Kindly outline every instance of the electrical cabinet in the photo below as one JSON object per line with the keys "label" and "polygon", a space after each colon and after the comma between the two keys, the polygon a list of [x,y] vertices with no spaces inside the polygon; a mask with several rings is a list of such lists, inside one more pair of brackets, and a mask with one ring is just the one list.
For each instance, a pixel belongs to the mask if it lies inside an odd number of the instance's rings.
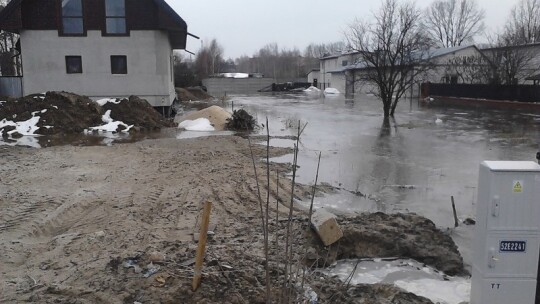
{"label": "electrical cabinet", "polygon": [[477,208],[477,221],[473,247],[473,264],[471,294],[471,304],[534,304],[537,284],[538,268],[540,249],[540,166],[534,162],[504,161],[484,161],[480,167]]}

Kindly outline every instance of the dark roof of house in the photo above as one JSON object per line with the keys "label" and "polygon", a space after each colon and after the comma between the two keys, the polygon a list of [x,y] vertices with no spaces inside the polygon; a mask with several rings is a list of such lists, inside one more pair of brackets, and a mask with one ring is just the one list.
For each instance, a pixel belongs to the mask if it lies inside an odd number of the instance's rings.
{"label": "dark roof of house", "polygon": [[[163,0],[148,0],[155,4],[158,10],[157,23],[157,29],[164,30],[169,32],[169,37],[173,48],[185,46],[185,36],[190,35],[198,39],[198,37],[187,32],[187,23]],[[3,10],[0,10],[0,29],[6,30],[12,32],[18,33],[23,28],[21,12],[20,10],[23,0],[11,0]]]}

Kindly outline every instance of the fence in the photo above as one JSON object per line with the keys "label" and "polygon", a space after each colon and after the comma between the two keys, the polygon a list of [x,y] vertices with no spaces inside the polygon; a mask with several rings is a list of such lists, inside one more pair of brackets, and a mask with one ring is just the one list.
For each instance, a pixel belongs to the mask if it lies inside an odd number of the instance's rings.
{"label": "fence", "polygon": [[497,100],[516,101],[532,103],[533,102],[540,102],[540,86],[534,85],[493,85],[471,84],[446,84],[424,83],[421,89],[422,97],[433,96],[456,97],[479,99]]}
{"label": "fence", "polygon": [[23,95],[22,84],[22,77],[12,76],[0,76],[0,96],[20,97]]}
{"label": "fence", "polygon": [[203,85],[207,87],[208,93],[215,96],[227,94],[250,94],[257,93],[259,90],[269,86],[276,81],[271,78],[246,78],[242,79],[226,78],[209,78],[203,80]]}

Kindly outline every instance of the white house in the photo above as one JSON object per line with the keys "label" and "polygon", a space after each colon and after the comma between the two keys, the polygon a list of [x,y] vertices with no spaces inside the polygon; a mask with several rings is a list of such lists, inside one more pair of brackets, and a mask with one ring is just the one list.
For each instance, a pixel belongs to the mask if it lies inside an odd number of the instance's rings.
{"label": "white house", "polygon": [[106,97],[125,97],[131,95],[137,95],[147,100],[155,107],[169,107],[175,98],[173,67],[173,49],[186,49],[187,23],[163,0],[12,0],[0,13],[0,29],[20,34],[19,49],[23,64],[23,95],[52,91],[69,91],[95,99]]}
{"label": "white house", "polygon": [[[320,84],[320,88],[332,87],[337,89],[341,92],[350,95],[360,92],[365,93],[371,93],[376,92],[377,88],[373,85],[364,83],[356,80],[361,78],[366,69],[365,63],[361,61],[361,55],[357,52],[346,53],[323,57],[320,62],[320,76],[322,80]],[[438,83],[443,82],[447,83],[454,82],[456,83],[463,82],[466,77],[460,69],[470,58],[475,58],[484,56],[475,45],[448,48],[432,49],[423,54],[424,60],[420,61],[419,64],[429,64],[433,66],[430,69],[413,81],[419,84],[428,81]],[[416,86],[414,94],[418,94],[418,89]]]}

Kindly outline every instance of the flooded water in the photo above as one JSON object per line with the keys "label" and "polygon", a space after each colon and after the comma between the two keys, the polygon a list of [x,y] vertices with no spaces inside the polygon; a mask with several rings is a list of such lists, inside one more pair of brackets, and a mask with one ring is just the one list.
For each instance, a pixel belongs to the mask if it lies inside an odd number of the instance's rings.
{"label": "flooded water", "polygon": [[[402,100],[393,119],[384,123],[381,102],[374,97],[366,96],[353,100],[336,97],[324,99],[290,95],[262,96],[237,96],[232,98],[235,108],[242,107],[256,115],[260,124],[268,116],[271,135],[287,136],[296,134],[298,124],[307,125],[301,137],[297,181],[311,185],[315,178],[318,154],[322,153],[319,180],[345,190],[337,194],[316,198],[315,204],[339,211],[355,212],[368,211],[397,212],[415,212],[432,220],[442,229],[453,227],[454,222],[451,204],[451,195],[455,200],[458,216],[461,220],[475,216],[479,164],[485,160],[534,160],[540,141],[540,115],[515,112],[511,113],[493,109],[429,108],[419,106],[418,101]],[[451,232],[463,255],[466,263],[470,263],[470,241],[473,227],[461,226]],[[280,139],[270,143],[282,146],[293,146],[293,141]],[[292,154],[273,161],[292,162]],[[350,194],[358,191],[369,198]]]}
{"label": "flooded water", "polygon": [[[455,197],[459,218],[474,217],[479,165],[483,160],[534,160],[539,147],[540,135],[540,116],[528,113],[511,113],[487,109],[424,108],[419,106],[417,101],[404,100],[399,105],[394,119],[384,122],[381,104],[376,98],[367,96],[354,100],[347,100],[337,97],[329,99],[289,95],[271,96],[237,96],[232,98],[235,108],[241,107],[256,114],[259,124],[269,118],[270,135],[279,136],[296,135],[299,120],[302,126],[307,125],[301,136],[299,160],[298,180],[303,183],[313,183],[316,171],[318,152],[322,153],[319,180],[337,187],[354,192],[358,191],[372,198],[367,199],[353,195],[346,191],[328,201],[318,201],[317,203],[348,211],[416,212],[430,218],[440,226],[453,227],[454,222],[451,210],[451,196]],[[293,140],[272,140],[271,145],[293,146]],[[273,160],[292,162],[292,154]]]}

